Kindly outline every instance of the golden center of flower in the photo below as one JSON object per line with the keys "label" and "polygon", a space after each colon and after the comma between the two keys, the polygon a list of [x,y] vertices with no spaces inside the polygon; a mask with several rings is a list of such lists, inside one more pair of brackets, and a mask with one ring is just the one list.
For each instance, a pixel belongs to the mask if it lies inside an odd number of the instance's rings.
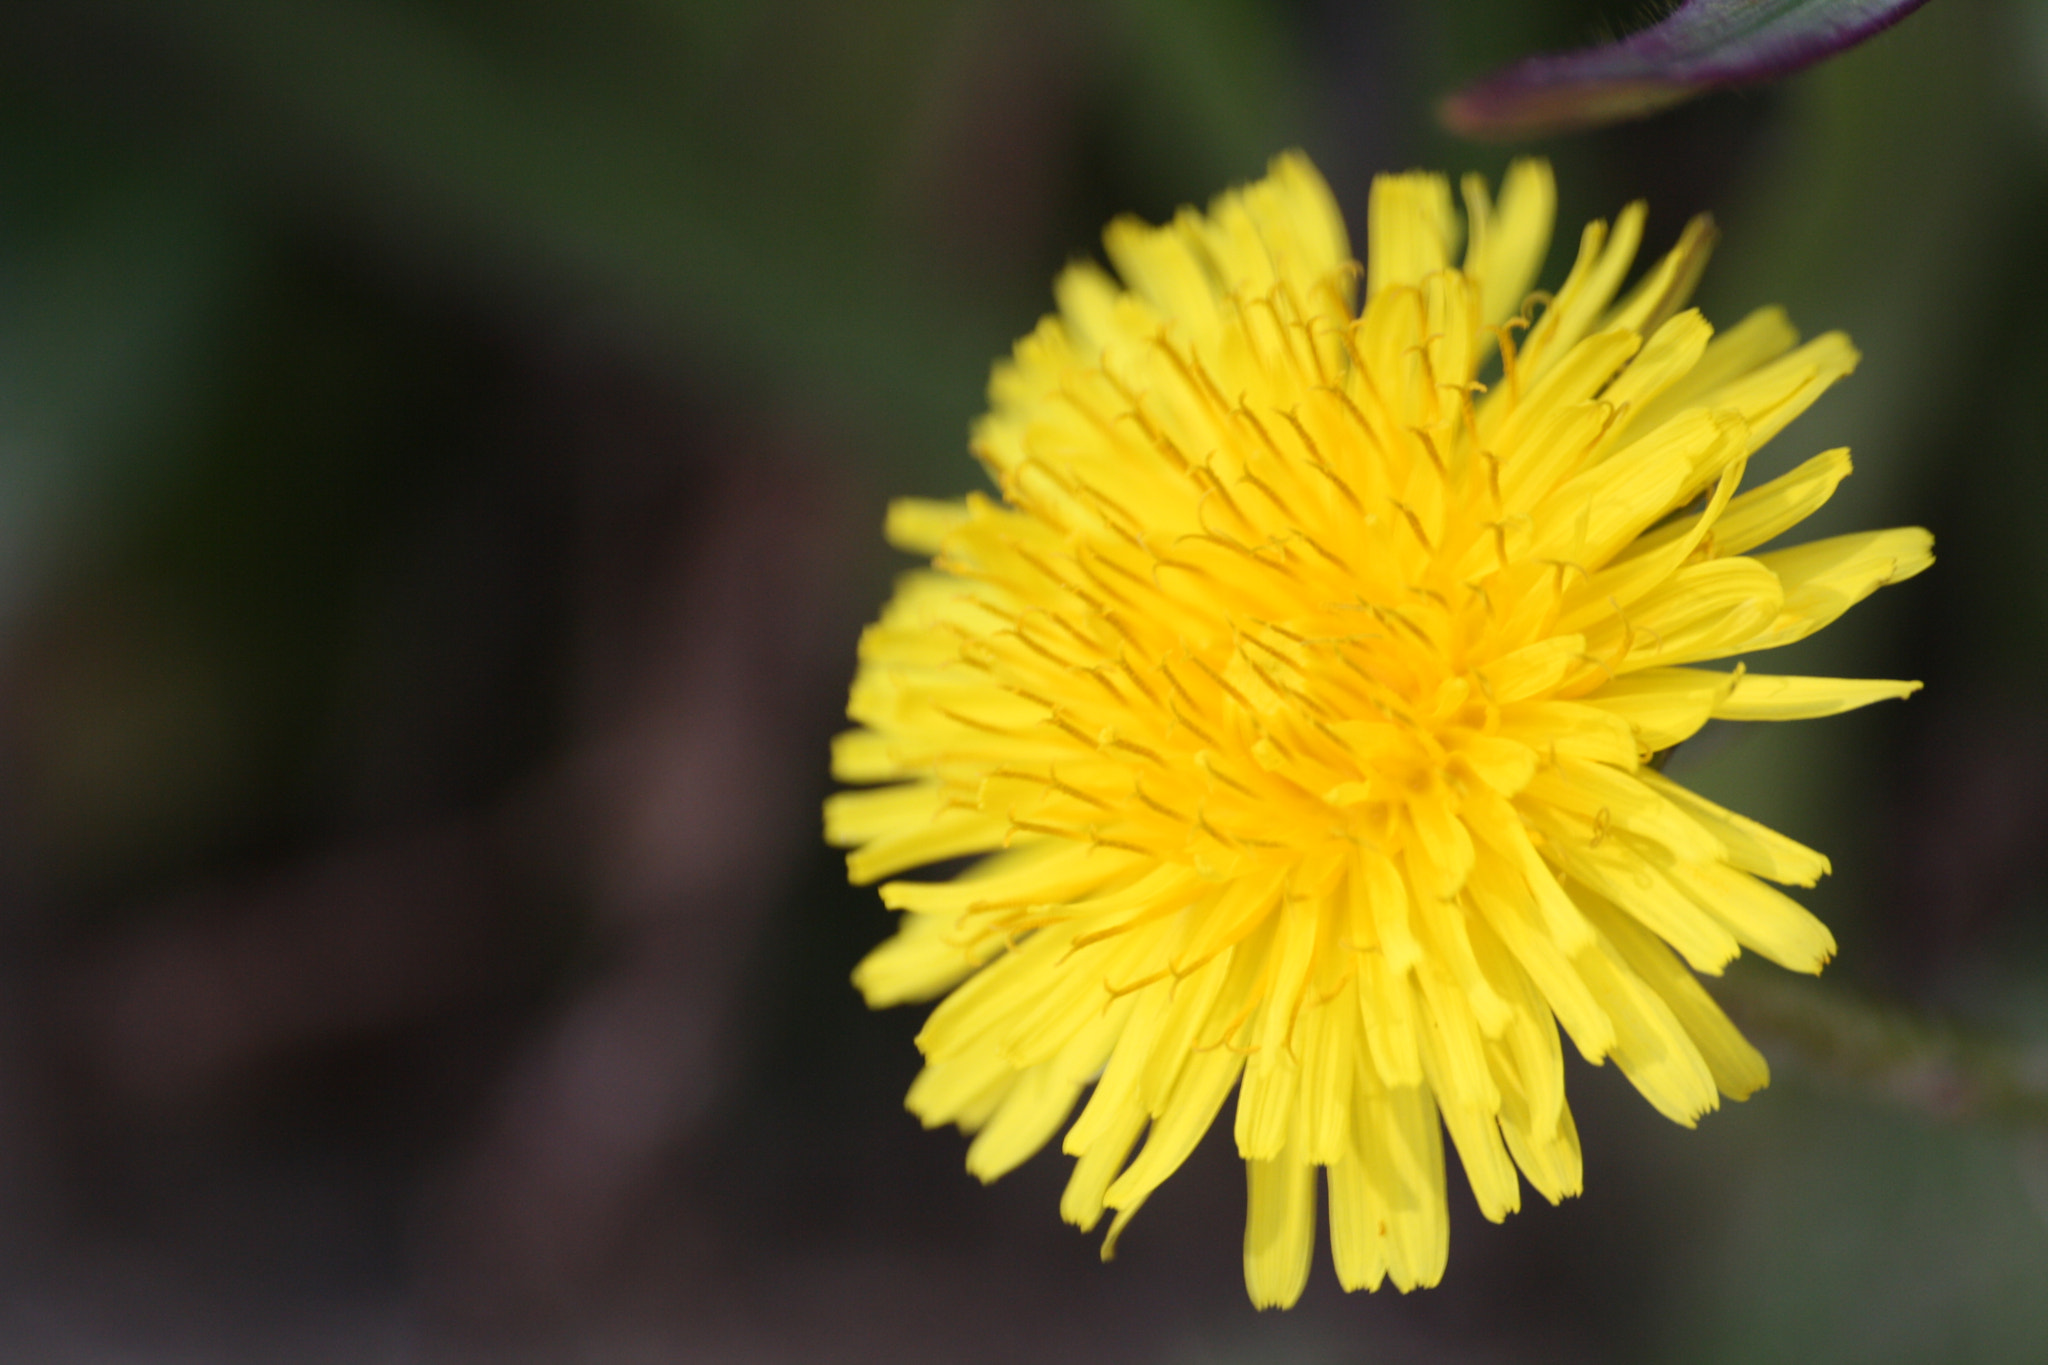
{"label": "golden center of flower", "polygon": [[[1436,478],[1429,523],[1395,528],[1411,539],[1405,555],[1386,552],[1387,519],[1370,513],[1226,526],[1175,535],[1071,536],[1065,551],[1083,611],[1038,606],[1000,632],[1025,645],[1012,693],[1046,707],[1052,727],[1092,742],[1103,763],[1067,763],[1025,783],[1008,815],[1024,831],[1069,833],[1218,871],[1366,846],[1432,868],[1446,893],[1455,891],[1470,860],[1469,839],[1454,827],[1475,784],[1507,798],[1528,781],[1536,760],[1528,746],[1501,738],[1502,699],[1488,666],[1525,648],[1554,613],[1564,575],[1552,568],[1502,562],[1485,465],[1446,435],[1451,461],[1418,459]],[[1225,447],[1237,488],[1262,488],[1277,506],[1272,456]],[[1533,677],[1513,658],[1504,683],[1520,696],[1584,666],[1560,654]],[[1100,641],[1106,619],[1113,667],[1084,666],[1073,656],[1078,642]],[[1062,668],[1066,687],[1052,696],[1046,663]],[[1339,450],[1336,459],[1355,468],[1366,452]],[[1445,563],[1460,557],[1471,572],[1462,578]],[[1215,498],[1241,510],[1251,499]],[[1304,428],[1302,445],[1323,454]]]}

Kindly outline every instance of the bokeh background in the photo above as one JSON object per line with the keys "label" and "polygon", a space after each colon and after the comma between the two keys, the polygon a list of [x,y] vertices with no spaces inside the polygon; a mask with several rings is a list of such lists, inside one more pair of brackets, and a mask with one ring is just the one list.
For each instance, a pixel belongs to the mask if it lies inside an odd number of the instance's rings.
{"label": "bokeh background", "polygon": [[[1305,146],[1358,219],[1373,171],[1417,164],[1498,173],[1511,151],[1456,142],[1432,126],[1434,100],[1497,63],[1640,20],[1625,0],[265,0],[29,0],[0,6],[0,1360],[31,1362],[1015,1361],[1222,1362],[2026,1362],[2048,1358],[2048,1139],[1930,1085],[1860,1073],[1765,1027],[1773,1088],[1685,1133],[1655,1116],[1612,1070],[1573,1066],[1588,1193],[1487,1227],[1454,1175],[1452,1264],[1440,1290],[1343,1296],[1320,1255],[1300,1309],[1256,1316],[1238,1279],[1243,1182],[1224,1130],[1153,1200],[1112,1266],[1056,1216],[1065,1160],[1050,1152],[988,1190],[961,1170],[964,1142],[902,1112],[919,1012],[865,1013],[846,974],[888,919],[817,837],[856,632],[901,567],[877,534],[886,497],[975,487],[963,440],[992,360],[1048,306],[1050,277],[1123,209],[1158,218]],[[2048,703],[2048,433],[2048,9],[2031,0],[1939,0],[1858,51],[1775,88],[1715,97],[1639,125],[1536,145],[1559,167],[1564,247],[1582,221],[1648,196],[1654,245],[1709,207],[1725,231],[1701,301],[1722,322],[1776,299],[1808,328],[1847,327],[1865,366],[1777,442],[1760,474],[1847,442],[1860,466],[1818,528],[1930,524],[1942,563],[1813,641],[1790,668],[1925,679],[1923,696],[1839,720],[1705,738],[1678,755],[1688,781],[1834,854],[1839,873],[1812,896],[1844,950],[1819,986],[1888,1015],[1949,1021],[2048,1087]]]}

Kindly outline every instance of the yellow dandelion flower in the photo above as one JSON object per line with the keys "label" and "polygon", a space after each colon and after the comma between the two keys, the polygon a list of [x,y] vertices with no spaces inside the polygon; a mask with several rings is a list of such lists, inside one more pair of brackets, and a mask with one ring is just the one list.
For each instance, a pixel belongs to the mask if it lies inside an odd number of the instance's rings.
{"label": "yellow dandelion flower", "polygon": [[1824,716],[1914,691],[1917,683],[1781,676],[1695,666],[1797,641],[1932,560],[1926,531],[1894,528],[1752,553],[1822,505],[1851,467],[1842,449],[1739,493],[1746,460],[1858,360],[1838,332],[1803,343],[1774,308],[1718,334],[1685,302],[1713,238],[1702,219],[1617,302],[1645,223],[1641,204],[1585,230],[1570,275],[1554,295],[1527,294],[1548,244],[1555,189],[1544,164],[1514,165],[1496,203],[1476,176],[1463,182],[1464,230],[1445,178],[1411,173],[1374,182],[1362,272],[1325,182],[1294,154],[1260,181],[1159,229],[1120,219],[1105,236],[1118,275],[1075,264],[1057,282],[1058,308],[997,367],[972,445],[1003,498],[896,502],[886,531],[897,546],[928,556],[865,634],[834,774],[869,787],[831,798],[825,824],[861,884],[953,859],[979,859],[948,880],[887,880],[880,895],[904,922],[854,973],[872,1006],[935,998],[908,1107],[926,1122],[974,1132],[967,1168],[991,1181],[1063,1134],[1074,1164],[1061,1213],[1085,1231],[1114,1211],[1103,1254],[1236,1094],[1234,1138],[1248,1169],[1246,1285],[1258,1306],[1292,1304],[1308,1274],[1323,1172],[1336,1274],[1347,1289],[1435,1284],[1448,1254],[1443,1128],[1487,1217],[1517,1209],[1521,1178],[1552,1202],[1581,1189],[1580,1145],[1564,1093],[1559,1026],[1589,1061],[1611,1058],[1657,1110],[1682,1124],[1767,1082],[1766,1065],[1698,983],[1748,947],[1795,971],[1816,972],[1834,950],[1828,929],[1770,883],[1812,886],[1825,857],[1669,781],[1654,760],[1707,722]]}

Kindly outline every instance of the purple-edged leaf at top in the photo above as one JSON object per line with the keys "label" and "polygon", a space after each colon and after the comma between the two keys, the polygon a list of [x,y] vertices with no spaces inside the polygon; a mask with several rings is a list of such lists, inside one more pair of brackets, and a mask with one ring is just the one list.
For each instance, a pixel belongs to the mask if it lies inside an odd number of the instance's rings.
{"label": "purple-edged leaf at top", "polygon": [[1527,58],[1500,69],[1446,99],[1439,110],[1443,123],[1453,131],[1474,138],[1507,140],[1589,128],[1644,116],[1715,88],[1770,80],[1794,72],[1846,49],[1904,18],[1926,0],[1686,0],[1668,18],[1619,40],[1587,49]]}

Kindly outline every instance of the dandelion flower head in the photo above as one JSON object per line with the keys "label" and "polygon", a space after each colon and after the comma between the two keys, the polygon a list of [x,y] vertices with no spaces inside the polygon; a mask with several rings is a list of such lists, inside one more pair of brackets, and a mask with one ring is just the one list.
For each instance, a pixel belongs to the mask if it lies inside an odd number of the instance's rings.
{"label": "dandelion flower head", "polygon": [[[1622,296],[1646,217],[1641,204],[1587,229],[1555,295],[1529,292],[1548,247],[1555,192],[1547,166],[1518,162],[1495,200],[1477,176],[1462,184],[1463,223],[1441,176],[1385,175],[1372,186],[1362,269],[1328,188],[1304,157],[1289,154],[1265,178],[1159,228],[1119,219],[1104,238],[1115,273],[1077,263],[1057,283],[1058,308],[996,370],[972,446],[1001,496],[894,503],[886,531],[897,546],[927,557],[864,635],[835,770],[826,834],[903,921],[854,973],[872,1006],[942,998],[916,1040],[925,1060],[907,1103],[924,1122],[973,1132],[968,1169],[992,1181],[1059,1137],[1074,1163],[1060,1211],[1084,1231],[1111,1214],[1103,1254],[1230,1103],[1250,1190],[1243,1267],[1254,1303],[1289,1306],[1303,1290],[1323,1202],[1336,1270],[1346,1289],[1435,1284],[1448,1255],[1443,1131],[1489,1219],[1518,1208],[1522,1181],[1553,1202],[1581,1189],[1581,1148],[1564,1092],[1561,1033],[1594,1064],[1610,1058],[1654,1107],[1681,1125],[1766,1083],[1767,1067],[1699,984],[1747,947],[1794,971],[1817,972],[1835,948],[1828,929],[1773,884],[1813,885],[1826,858],[1665,778],[1654,759],[1713,719],[1776,721],[1828,715],[1913,691],[1917,683],[1766,675],[1729,661],[1807,637],[1876,589],[1932,562],[1924,530],[1888,529],[1756,552],[1826,502],[1851,465],[1837,449],[1744,491],[1745,462],[1857,361],[1838,332],[1801,343],[1780,311],[1765,308],[1719,334],[1686,301],[1712,241],[1702,218]],[[965,871],[922,881],[900,875],[963,858]]]}

